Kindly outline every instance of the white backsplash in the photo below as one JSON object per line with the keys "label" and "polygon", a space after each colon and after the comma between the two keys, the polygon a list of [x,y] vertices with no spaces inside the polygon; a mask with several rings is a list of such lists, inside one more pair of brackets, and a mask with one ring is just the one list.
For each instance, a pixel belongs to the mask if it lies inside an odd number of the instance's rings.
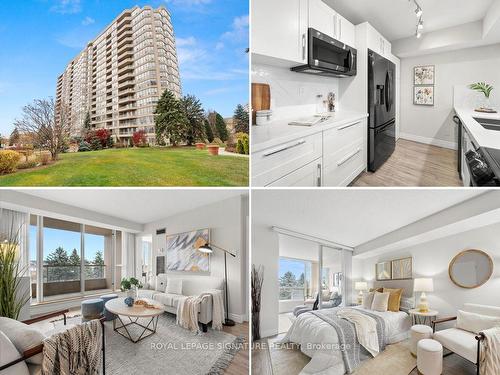
{"label": "white backsplash", "polygon": [[270,85],[271,93],[271,109],[273,112],[272,121],[293,119],[313,115],[317,113],[317,95],[323,95],[323,100],[325,100],[329,92],[335,93],[336,99],[336,112],[339,108],[338,96],[339,96],[339,78],[320,77],[301,73],[292,72],[287,68],[254,63],[252,66],[252,83],[265,83]]}

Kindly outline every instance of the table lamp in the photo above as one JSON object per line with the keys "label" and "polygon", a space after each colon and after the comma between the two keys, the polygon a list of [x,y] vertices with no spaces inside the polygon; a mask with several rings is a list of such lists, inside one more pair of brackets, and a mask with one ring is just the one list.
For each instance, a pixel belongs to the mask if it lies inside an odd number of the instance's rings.
{"label": "table lamp", "polygon": [[366,291],[368,288],[367,282],[355,282],[355,290],[359,291],[357,301],[357,302],[360,306],[363,302],[363,291]]}
{"label": "table lamp", "polygon": [[424,313],[429,311],[429,306],[425,292],[433,292],[433,279],[431,278],[416,278],[414,281],[414,291],[417,292],[422,292],[420,296],[420,302],[418,306],[419,311]]}

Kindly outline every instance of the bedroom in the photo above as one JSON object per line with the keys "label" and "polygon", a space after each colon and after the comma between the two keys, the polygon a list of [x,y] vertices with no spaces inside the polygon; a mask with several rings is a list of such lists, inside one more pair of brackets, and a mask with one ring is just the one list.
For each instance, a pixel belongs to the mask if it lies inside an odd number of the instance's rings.
{"label": "bedroom", "polygon": [[252,300],[252,336],[256,344],[252,354],[252,372],[266,374],[323,374],[334,375],[347,373],[376,375],[390,373],[395,375],[434,374],[466,375],[471,374],[498,374],[498,368],[491,369],[483,361],[496,358],[482,346],[478,367],[477,354],[479,332],[500,324],[500,302],[496,296],[500,286],[500,247],[497,242],[500,229],[500,192],[493,190],[406,190],[332,190],[328,191],[294,190],[253,191],[252,196],[252,261],[254,268],[252,296],[258,295],[256,286],[262,281],[260,306],[256,306],[257,297]]}

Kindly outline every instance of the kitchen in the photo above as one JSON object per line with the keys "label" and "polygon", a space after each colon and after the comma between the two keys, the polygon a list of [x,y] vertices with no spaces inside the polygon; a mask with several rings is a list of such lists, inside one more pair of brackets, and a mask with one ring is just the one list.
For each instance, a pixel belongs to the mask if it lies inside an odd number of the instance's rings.
{"label": "kitchen", "polygon": [[273,187],[404,186],[495,186],[500,184],[500,115],[494,111],[500,109],[500,96],[496,89],[500,83],[500,0],[481,0],[473,2],[446,0],[435,2],[428,0],[383,0],[375,2],[368,0],[253,0],[251,5],[252,21],[251,49],[252,67],[252,127],[252,185]]}

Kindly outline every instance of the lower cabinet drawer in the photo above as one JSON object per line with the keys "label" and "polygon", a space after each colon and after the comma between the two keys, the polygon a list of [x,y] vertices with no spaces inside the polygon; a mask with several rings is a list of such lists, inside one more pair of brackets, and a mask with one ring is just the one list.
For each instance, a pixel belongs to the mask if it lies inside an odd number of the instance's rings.
{"label": "lower cabinet drawer", "polygon": [[294,171],[267,186],[274,187],[310,187],[321,186],[322,182],[322,162],[321,158],[320,158]]}
{"label": "lower cabinet drawer", "polygon": [[338,186],[348,186],[361,172],[365,170],[366,166],[365,148],[364,141],[358,141],[341,149],[337,152],[330,155],[325,155],[323,160],[324,164],[323,168],[324,172],[323,181],[323,186],[327,186],[331,187]]}
{"label": "lower cabinet drawer", "polygon": [[297,139],[278,146],[261,151],[252,154],[251,158],[252,162],[252,186],[266,186],[322,157],[322,132]]}
{"label": "lower cabinet drawer", "polygon": [[362,119],[355,122],[350,123],[342,125],[336,128],[334,128],[324,131],[323,138],[324,149],[339,150],[345,146],[353,143],[365,138],[367,133],[367,123],[366,119]]}

